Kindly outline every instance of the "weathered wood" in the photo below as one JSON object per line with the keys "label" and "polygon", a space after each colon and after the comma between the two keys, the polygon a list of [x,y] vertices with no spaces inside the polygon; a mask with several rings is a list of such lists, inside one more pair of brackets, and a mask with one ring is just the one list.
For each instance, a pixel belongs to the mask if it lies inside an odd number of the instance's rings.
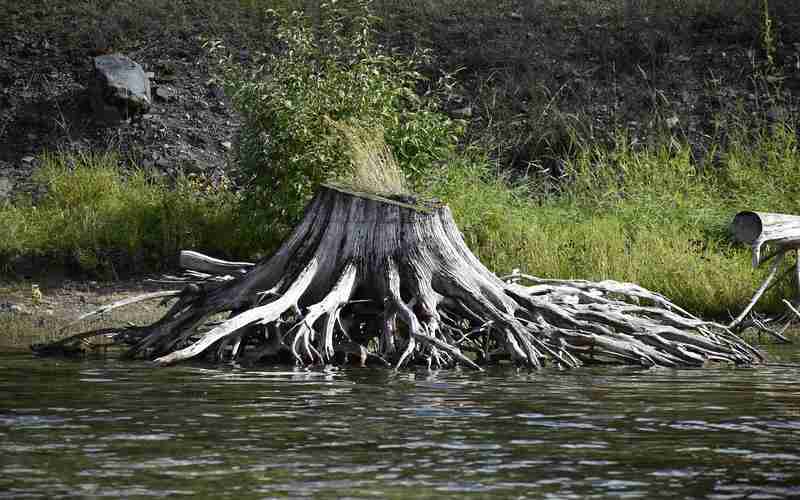
{"label": "weathered wood", "polygon": [[[128,354],[167,364],[203,355],[217,361],[252,362],[270,356],[307,366],[341,362],[340,356],[354,356],[363,363],[378,360],[396,365],[419,364],[434,368],[466,366],[481,370],[481,365],[507,359],[520,366],[538,368],[549,365],[570,369],[588,363],[625,363],[646,366],[701,366],[708,361],[722,361],[742,365],[761,363],[763,356],[720,324],[704,321],[686,312],[662,296],[630,283],[548,280],[516,273],[504,281],[486,268],[468,248],[447,206],[406,197],[386,198],[326,184],[309,203],[304,218],[273,256],[256,264],[230,263],[187,252],[189,267],[206,272],[241,272],[233,279],[188,285],[162,319],[118,338],[132,346]],[[224,314],[224,322],[215,323]]]}
{"label": "weathered wood", "polygon": [[181,268],[206,273],[213,275],[221,275],[233,273],[240,273],[255,266],[255,263],[245,262],[235,262],[227,261],[208,256],[198,252],[185,250],[180,252],[179,264]]}
{"label": "weathered wood", "polygon": [[771,267],[768,275],[745,308],[727,327],[732,329],[742,322],[742,321],[750,312],[769,286],[772,281],[775,277],[785,254],[781,251],[776,257]]}
{"label": "weathered wood", "polygon": [[[767,261],[774,258],[773,263],[766,278],[743,311],[728,325],[729,330],[746,328],[748,322],[743,321],[751,312],[758,301],[767,290],[777,284],[794,271],[796,285],[800,293],[800,216],[765,212],[744,211],[737,214],[731,224],[731,232],[736,240],[751,246],[752,252],[752,263],[754,268]],[[797,259],[794,265],[794,269],[789,269],[775,280],[781,263],[786,253],[793,250]],[[762,326],[757,318],[753,317],[750,323],[788,343],[785,337]],[[764,256],[763,249],[767,245],[773,247],[771,252]],[[795,310],[788,301],[783,301],[794,314]]]}
{"label": "weathered wood", "polygon": [[776,251],[780,251],[800,247],[800,216],[774,213],[747,211],[742,211],[735,216],[731,226],[732,233],[735,239],[751,246],[753,253],[753,267],[757,267],[767,258],[762,258],[762,250],[765,245],[770,244],[776,246]]}

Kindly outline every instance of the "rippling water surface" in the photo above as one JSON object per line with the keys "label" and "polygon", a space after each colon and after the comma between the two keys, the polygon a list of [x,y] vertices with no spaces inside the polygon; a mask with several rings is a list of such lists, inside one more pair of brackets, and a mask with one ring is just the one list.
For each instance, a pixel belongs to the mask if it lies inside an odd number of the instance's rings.
{"label": "rippling water surface", "polygon": [[[331,371],[209,369],[183,366],[157,369],[136,361],[38,359],[26,354],[0,354],[0,498],[195,496],[249,498],[282,496],[408,498],[454,497],[543,498],[800,498],[800,368],[773,366],[758,369],[648,370],[609,368],[530,372],[506,368],[480,373],[348,369]],[[791,347],[772,356],[788,363],[800,363],[800,350]]]}

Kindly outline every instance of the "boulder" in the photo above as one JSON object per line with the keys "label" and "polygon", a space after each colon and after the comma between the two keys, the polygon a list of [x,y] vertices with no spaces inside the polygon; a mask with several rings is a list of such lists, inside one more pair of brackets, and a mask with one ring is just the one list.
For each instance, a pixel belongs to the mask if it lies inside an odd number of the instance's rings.
{"label": "boulder", "polygon": [[97,119],[105,123],[115,123],[142,115],[149,111],[152,101],[150,83],[148,78],[140,65],[123,54],[108,54],[94,57],[94,73],[90,88],[90,95],[92,107]]}

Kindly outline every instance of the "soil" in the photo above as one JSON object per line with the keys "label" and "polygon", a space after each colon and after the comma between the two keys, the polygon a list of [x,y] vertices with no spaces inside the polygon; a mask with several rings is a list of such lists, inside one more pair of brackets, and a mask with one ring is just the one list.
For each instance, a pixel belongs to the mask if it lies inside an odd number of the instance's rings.
{"label": "soil", "polygon": [[[140,38],[132,39],[133,33],[118,36],[115,43],[105,43],[84,26],[74,28],[85,32],[76,40],[67,38],[66,28],[36,27],[20,23],[11,26],[12,31],[0,38],[0,202],[21,193],[35,193],[36,186],[32,179],[42,154],[48,152],[84,153],[113,152],[127,164],[157,171],[168,177],[179,174],[200,175],[212,182],[220,180],[231,167],[230,156],[240,121],[223,89],[213,77],[212,62],[208,52],[202,45],[204,36],[213,31],[209,25],[214,19],[197,15],[189,27],[164,23],[148,25]],[[150,111],[142,117],[110,127],[96,121],[90,107],[88,90],[92,73],[94,55],[121,51],[141,65],[150,78],[153,101]],[[249,56],[249,52],[243,48],[240,53],[244,63]],[[232,39],[237,34],[231,26]],[[19,15],[31,15],[28,10]]]}
{"label": "soil", "polygon": [[[28,281],[0,282],[0,349],[18,348],[26,349],[32,344],[54,340],[67,334],[124,323],[145,324],[151,323],[167,311],[157,300],[139,303],[134,306],[113,311],[99,319],[70,324],[80,316],[115,301],[153,291],[171,289],[168,285],[162,285],[142,279],[107,282],[87,281],[76,281],[60,278],[52,278],[48,283],[35,283]],[[37,288],[41,296],[36,293]]]}
{"label": "soil", "polygon": [[672,3],[660,9],[655,2],[625,2],[631,8],[621,13],[616,7],[624,2],[527,2],[501,1],[502,8],[477,7],[473,1],[433,11],[420,23],[421,13],[400,7],[387,21],[388,30],[382,33],[385,45],[411,50],[421,44],[432,48],[435,60],[427,72],[432,79],[445,79],[449,90],[446,106],[455,118],[466,118],[475,137],[485,138],[505,169],[528,176],[543,167],[558,176],[558,159],[572,151],[615,140],[619,131],[625,131],[632,147],[663,140],[665,133],[686,141],[693,146],[695,161],[701,164],[717,158],[706,156],[711,146],[739,127],[755,130],[779,121],[795,122],[800,94],[800,13],[792,0],[769,1],[773,36],[772,65],[767,64],[762,31],[762,12],[738,1],[704,11],[689,3],[681,10]]}

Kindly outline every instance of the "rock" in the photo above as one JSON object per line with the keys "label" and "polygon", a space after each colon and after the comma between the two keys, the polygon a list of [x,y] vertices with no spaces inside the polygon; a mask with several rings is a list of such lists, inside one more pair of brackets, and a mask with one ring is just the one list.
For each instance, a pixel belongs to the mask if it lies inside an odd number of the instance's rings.
{"label": "rock", "polygon": [[0,303],[0,313],[6,313],[20,315],[30,315],[33,313],[29,310],[21,305],[9,302]]}
{"label": "rock", "polygon": [[225,150],[229,150],[228,151],[232,149],[232,143],[229,141],[223,141],[222,143],[221,141],[221,145]]}
{"label": "rock", "polygon": [[90,97],[92,107],[98,120],[105,123],[115,123],[147,113],[150,108],[152,101],[150,83],[145,73],[140,65],[122,54],[111,54],[94,57],[94,76],[90,86]]}
{"label": "rock", "polygon": [[517,12],[511,12],[509,16],[510,16],[511,19],[516,20],[523,20],[523,15]]}
{"label": "rock", "polygon": [[777,122],[781,121],[785,118],[786,114],[785,110],[783,108],[776,106],[772,106],[767,110],[766,115],[767,119],[771,122]]}
{"label": "rock", "polygon": [[35,161],[35,157],[33,156],[28,155],[21,158],[21,161],[26,164],[30,165],[31,164]]}
{"label": "rock", "polygon": [[219,85],[213,83],[209,85],[208,96],[213,98],[217,100],[221,100],[225,97],[224,89]]}

